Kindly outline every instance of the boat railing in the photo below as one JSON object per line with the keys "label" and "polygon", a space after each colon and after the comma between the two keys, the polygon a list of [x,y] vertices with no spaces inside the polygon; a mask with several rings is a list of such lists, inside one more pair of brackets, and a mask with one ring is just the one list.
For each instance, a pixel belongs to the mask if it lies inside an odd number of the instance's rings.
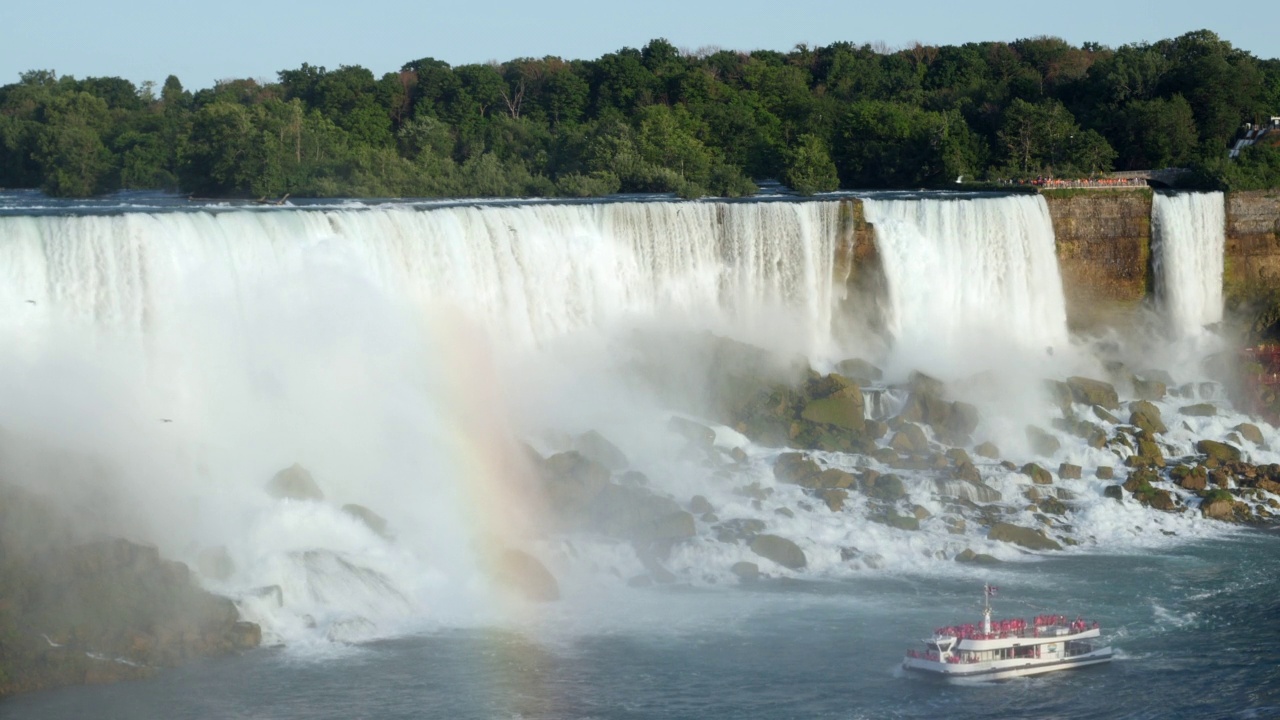
{"label": "boat railing", "polygon": [[934,636],[976,640],[989,640],[1015,638],[1038,637],[1052,629],[1066,628],[1072,634],[1100,628],[1100,624],[1095,621],[1091,622],[1079,617],[1073,620],[1061,615],[1042,615],[1034,617],[1031,623],[1018,618],[994,621],[991,622],[992,633],[983,633],[981,626],[970,624],[941,627],[934,630]]}

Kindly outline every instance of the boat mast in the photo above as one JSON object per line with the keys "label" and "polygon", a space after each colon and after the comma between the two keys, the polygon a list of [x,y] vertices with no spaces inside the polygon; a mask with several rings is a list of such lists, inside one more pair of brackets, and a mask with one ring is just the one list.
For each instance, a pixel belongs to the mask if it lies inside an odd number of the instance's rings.
{"label": "boat mast", "polygon": [[985,636],[991,634],[991,611],[990,602],[991,588],[989,584],[984,584],[984,604],[982,626],[982,631]]}

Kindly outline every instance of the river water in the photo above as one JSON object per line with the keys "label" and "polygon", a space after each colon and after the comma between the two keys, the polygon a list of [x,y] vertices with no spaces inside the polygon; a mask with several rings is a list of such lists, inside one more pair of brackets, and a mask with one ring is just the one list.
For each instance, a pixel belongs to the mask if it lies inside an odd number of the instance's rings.
{"label": "river water", "polygon": [[[1211,255],[1221,246],[1221,195],[1160,204],[1167,308],[1150,307],[1151,321],[1129,333],[1073,338],[1068,332],[1052,228],[1042,197],[877,196],[864,204],[876,228],[885,292],[874,299],[847,294],[840,230],[848,219],[839,197],[806,202],[320,203],[305,207],[190,206],[175,198],[133,195],[88,204],[0,194],[0,426],[16,436],[96,459],[89,483],[102,504],[68,511],[88,529],[157,545],[165,556],[186,561],[208,589],[235,598],[242,614],[263,627],[265,647],[235,658],[199,661],[139,683],[71,688],[0,701],[0,716],[21,718],[1280,718],[1280,555],[1272,532],[1207,521],[1198,512],[1199,496],[1169,485],[1181,505],[1176,513],[1103,495],[1123,478],[1130,448],[1092,446],[1055,421],[1082,417],[1114,437],[1124,423],[1095,415],[1088,404],[1064,408],[1045,393],[1043,379],[1102,377],[1118,366],[1165,379],[1171,392],[1156,404],[1170,427],[1160,438],[1165,456],[1192,461],[1199,438],[1236,442],[1250,462],[1280,463],[1280,431],[1232,408],[1228,392],[1202,369],[1204,358],[1222,349],[1222,338],[1204,328],[1221,316],[1221,296],[1210,291],[1168,293],[1179,272],[1219,275]],[[886,371],[868,393],[878,418],[896,414],[911,370],[927,369],[982,412],[975,444],[990,439],[1014,465],[1082,466],[1083,478],[1056,478],[1052,490],[1068,504],[1054,518],[1029,503],[1030,477],[979,457],[984,495],[1004,521],[1045,529],[1064,550],[1033,554],[986,536],[986,522],[930,470],[900,470],[905,490],[894,511],[919,518],[919,529],[878,523],[886,508],[855,492],[833,510],[772,474],[781,449],[756,443],[715,421],[700,396],[718,368],[707,367],[706,337],[719,334],[828,371],[844,358],[870,359]],[[522,501],[497,461],[501,443],[510,434],[546,457],[599,432],[624,455],[627,472],[643,472],[651,491],[691,509],[691,496],[702,494],[715,513],[698,515],[693,536],[673,547],[662,574],[626,542],[592,533],[558,533]],[[997,617],[1052,613],[1098,620],[1115,646],[1114,663],[1041,678],[952,686],[902,674],[902,654],[937,626],[979,621],[982,584],[998,585]],[[546,605],[511,600],[496,590],[476,542],[494,535],[536,556],[556,575],[564,599]],[[786,568],[753,553],[742,539],[723,539],[720,520],[757,524],[794,542],[807,558],[805,568]],[[277,470],[301,462],[312,472],[326,499],[323,502],[268,498],[262,486]],[[669,428],[672,415],[695,419],[714,429],[714,446],[694,455]],[[824,466],[862,473],[897,469],[861,454],[817,453]],[[77,496],[46,477],[23,477],[20,462],[0,470],[55,499]],[[379,535],[339,508],[357,502],[382,516],[391,531]],[[1048,457],[1036,456],[1024,427],[1034,423],[1061,443]],[[756,563],[766,578],[742,584],[730,568],[739,561]],[[1002,562],[979,566],[955,561],[964,550],[990,554]],[[200,560],[215,548],[232,568],[219,577]],[[1242,439],[1236,427],[1256,422],[1263,442]],[[1213,414],[1180,414],[1184,405],[1212,406]],[[1116,467],[1118,481],[1095,477],[1094,468]]]}

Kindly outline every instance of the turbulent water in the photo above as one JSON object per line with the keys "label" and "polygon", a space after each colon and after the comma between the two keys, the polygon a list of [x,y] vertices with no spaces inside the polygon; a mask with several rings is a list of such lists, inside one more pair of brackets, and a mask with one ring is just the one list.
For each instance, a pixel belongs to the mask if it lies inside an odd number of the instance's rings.
{"label": "turbulent water", "polygon": [[[1170,420],[1184,403],[1212,402],[1219,415],[1178,418],[1163,437],[1168,456],[1189,455],[1197,438],[1223,439],[1243,417],[1176,339],[1069,337],[1048,209],[1040,197],[866,199],[885,287],[883,297],[846,296],[841,202],[633,202],[431,206],[350,204],[310,208],[57,207],[0,201],[0,426],[13,444],[75,454],[69,465],[7,454],[6,475],[65,503],[87,532],[123,534],[192,564],[208,588],[231,596],[276,649],[196,666],[130,686],[60,691],[0,705],[15,716],[75,717],[89,707],[102,716],[331,716],[572,717],[813,717],[1164,716],[1139,699],[1157,691],[1191,718],[1214,691],[1226,711],[1264,718],[1280,704],[1262,659],[1280,649],[1276,635],[1244,632],[1275,594],[1274,565],[1244,561],[1274,540],[1201,519],[1188,492],[1186,513],[1163,513],[1106,498],[1093,467],[1123,465],[1126,449],[1096,448],[1052,423],[1063,411],[1045,394],[1043,378],[1104,377],[1108,360],[1164,377],[1175,391],[1157,405]],[[982,411],[970,446],[990,439],[1009,461],[1082,464],[1084,479],[1056,481],[1072,506],[1051,528],[1078,543],[1059,553],[1033,554],[991,539],[974,519],[956,524],[955,488],[907,470],[905,509],[923,518],[914,532],[871,521],[877,509],[855,494],[839,513],[772,475],[781,448],[757,444],[713,420],[704,401],[710,332],[828,369],[844,358],[863,357],[885,368],[883,383],[866,390],[873,418],[895,414],[911,370],[929,371]],[[506,457],[513,437],[544,455],[571,448],[589,430],[610,439],[654,489],[683,505],[703,494],[720,519],[755,520],[804,549],[808,566],[792,571],[757,556],[742,542],[721,542],[708,518],[664,560],[675,586],[632,587],[650,568],[629,544],[594,535],[554,533]],[[1120,659],[1109,668],[979,690],[922,685],[894,671],[910,639],[972,611],[974,590],[989,578],[1005,587],[1009,613],[1086,612],[1115,630]],[[1221,262],[1221,196],[1156,198],[1166,323],[1195,329],[1221,318],[1221,296],[1170,279],[1189,263]],[[510,600],[494,589],[477,542],[492,535],[537,555],[559,579],[564,600],[543,606]],[[1037,526],[1037,509],[1022,500],[1030,478],[980,459],[983,481],[1017,524]],[[271,499],[262,489],[268,478],[296,461],[309,469],[327,497],[321,503]],[[667,424],[674,413],[714,427],[714,453],[693,455]],[[1280,432],[1262,422],[1267,445],[1241,444],[1251,462],[1280,462]],[[1023,429],[1034,422],[1062,443],[1050,458],[1036,458]],[[891,470],[868,456],[820,453],[830,468]],[[743,560],[782,580],[741,586],[729,568]],[[385,537],[340,508],[356,502],[387,518]],[[979,569],[953,561],[965,549],[1006,561]],[[216,578],[202,559],[219,547],[234,570]],[[886,320],[881,334],[859,319],[875,312]]]}

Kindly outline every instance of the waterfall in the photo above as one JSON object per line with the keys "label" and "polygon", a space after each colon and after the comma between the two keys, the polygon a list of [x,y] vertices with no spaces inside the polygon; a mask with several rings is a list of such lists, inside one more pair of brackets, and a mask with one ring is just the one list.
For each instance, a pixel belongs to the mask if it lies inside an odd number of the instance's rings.
{"label": "waterfall", "polygon": [[1046,202],[1039,195],[968,199],[866,200],[865,217],[874,226],[877,247],[888,287],[887,325],[894,339],[894,353],[910,367],[954,374],[993,366],[988,361],[1012,350],[1044,358],[1046,350],[1064,346],[1068,337],[1063,289],[1055,252],[1054,233]]}
{"label": "waterfall", "polygon": [[1199,334],[1204,326],[1219,322],[1223,315],[1223,284],[1225,229],[1225,197],[1221,192],[1199,193],[1156,194],[1153,203],[1153,254],[1157,294],[1173,333],[1180,338]]}
{"label": "waterfall", "polygon": [[82,320],[101,327],[131,328],[151,335],[190,323],[183,313],[190,303],[213,297],[242,314],[255,312],[245,288],[336,269],[417,312],[453,312],[475,320],[506,345],[536,345],[583,328],[628,318],[667,315],[750,323],[783,312],[803,347],[787,349],[810,351],[830,340],[832,313],[843,287],[834,280],[839,202],[776,203],[607,203],[418,209],[396,207],[355,210],[132,213],[105,216],[0,218],[0,303],[13,310],[0,323],[37,317]]}

